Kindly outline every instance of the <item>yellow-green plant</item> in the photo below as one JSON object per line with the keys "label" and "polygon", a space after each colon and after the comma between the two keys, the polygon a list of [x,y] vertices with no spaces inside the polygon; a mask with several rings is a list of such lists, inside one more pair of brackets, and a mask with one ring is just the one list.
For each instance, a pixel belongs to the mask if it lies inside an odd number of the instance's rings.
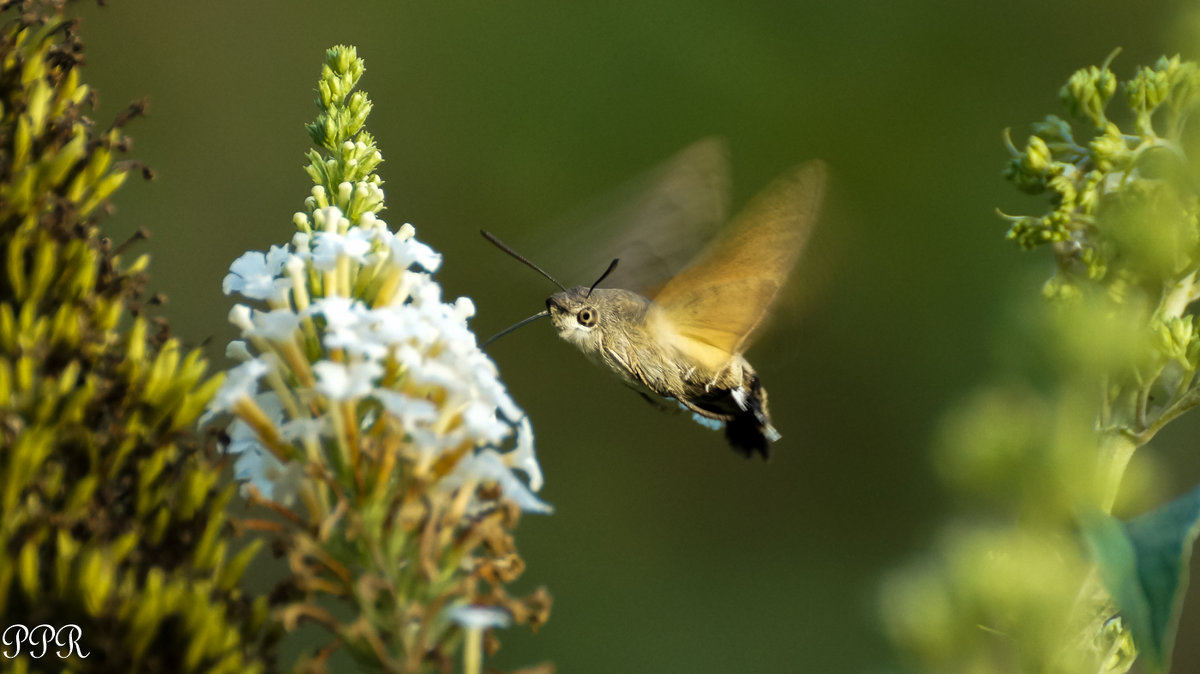
{"label": "yellow-green plant", "polygon": [[82,51],[74,23],[63,18],[63,2],[0,2],[0,282],[0,631],[0,669],[18,672],[224,672],[228,674],[265,671],[266,600],[246,597],[238,583],[257,546],[231,547],[225,510],[235,488],[219,482],[219,465],[193,428],[222,379],[208,376],[200,351],[186,351],[146,309],[146,256],[128,262],[101,235],[96,223],[109,210],[108,199],[137,165],[114,160],[128,145],[121,128],[143,108],[134,104],[107,128],[90,119],[92,92],[79,80]]}
{"label": "yellow-green plant", "polygon": [[[1200,333],[1195,303],[1200,296],[1200,186],[1192,114],[1200,103],[1200,68],[1177,58],[1164,58],[1121,84],[1107,63],[1075,73],[1060,92],[1070,120],[1051,115],[1037,125],[1023,149],[1014,148],[1006,174],[1024,192],[1049,196],[1050,209],[1042,215],[1008,216],[1008,237],[1026,249],[1049,249],[1056,271],[1044,287],[1045,304],[1031,311],[1022,348],[1029,370],[971,396],[946,423],[937,455],[942,473],[970,507],[945,531],[934,555],[894,575],[884,589],[884,607],[890,633],[924,672],[1125,672],[1140,658],[1148,672],[1167,671],[1190,553],[1200,519],[1200,488],[1172,499],[1125,479],[1131,457],[1168,423],[1199,403]],[[1126,521],[1113,516],[1114,505],[1166,502]],[[1120,92],[1128,112],[1108,109]]]}
{"label": "yellow-green plant", "polygon": [[475,310],[467,297],[447,304],[432,276],[442,257],[417,239],[409,223],[394,230],[377,215],[384,209],[382,182],[375,170],[383,159],[364,125],[373,104],[355,87],[365,68],[353,47],[329,49],[318,86],[319,117],[307,128],[315,146],[306,171],[315,183],[289,244],[247,253],[234,262],[223,286],[258,305],[235,305],[229,318],[243,335],[226,352],[237,360],[210,409],[234,414],[229,451],[238,456],[235,472],[252,498],[277,516],[248,524],[270,533],[286,558],[291,576],[287,603],[278,613],[288,630],[310,622],[326,630],[330,639],[305,652],[300,671],[329,671],[332,654],[345,649],[368,671],[399,672],[449,671],[462,645],[466,672],[480,672],[484,645],[498,645],[490,629],[510,623],[540,625],[548,616],[550,601],[545,589],[514,599],[503,588],[525,569],[510,533],[521,511],[548,513],[551,508],[533,494],[542,484],[529,421],[508,395],[466,323]]}

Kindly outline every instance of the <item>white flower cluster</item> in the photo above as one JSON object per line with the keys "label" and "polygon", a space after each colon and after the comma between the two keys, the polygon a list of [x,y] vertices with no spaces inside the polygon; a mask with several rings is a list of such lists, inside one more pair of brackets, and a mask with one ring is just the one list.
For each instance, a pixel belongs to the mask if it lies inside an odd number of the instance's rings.
{"label": "white flower cluster", "polygon": [[[404,439],[405,452],[418,470],[427,470],[444,457],[462,455],[437,484],[446,490],[491,481],[524,510],[547,513],[552,509],[533,494],[544,482],[533,449],[533,434],[528,419],[507,393],[490,358],[480,350],[466,322],[476,311],[468,297],[443,303],[440,287],[429,275],[441,265],[441,255],[414,238],[415,230],[406,223],[395,233],[369,211],[352,224],[333,206],[296,216],[301,230],[289,246],[272,246],[268,252],[247,252],[233,263],[223,283],[224,291],[267,303],[266,311],[237,304],[229,315],[244,337],[228,345],[227,354],[243,363],[232,369],[209,407],[209,415],[232,411],[237,417],[230,429],[230,452],[238,453],[235,476],[254,485],[264,497],[287,505],[294,497],[303,469],[303,458],[322,460],[338,438],[390,434]],[[515,431],[515,448],[499,449]],[[525,474],[528,484],[513,474],[514,469]]]}

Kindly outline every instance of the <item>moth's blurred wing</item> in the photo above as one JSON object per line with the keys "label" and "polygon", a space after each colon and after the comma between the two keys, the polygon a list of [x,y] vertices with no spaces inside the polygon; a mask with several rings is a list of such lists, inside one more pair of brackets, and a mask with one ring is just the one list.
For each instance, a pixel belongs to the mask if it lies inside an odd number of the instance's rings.
{"label": "moth's blurred wing", "polygon": [[617,257],[621,262],[602,286],[643,292],[664,283],[690,260],[728,217],[729,173],[727,148],[722,138],[710,137],[695,142],[660,165],[545,230],[543,236],[520,247],[534,259],[549,261],[568,285],[589,284]]}
{"label": "moth's blurred wing", "polygon": [[664,316],[680,339],[679,345],[714,371],[720,369],[733,355],[744,351],[785,282],[811,232],[819,211],[826,184],[826,165],[818,159],[803,164],[770,184],[682,271],[667,282],[652,298],[662,308]]}

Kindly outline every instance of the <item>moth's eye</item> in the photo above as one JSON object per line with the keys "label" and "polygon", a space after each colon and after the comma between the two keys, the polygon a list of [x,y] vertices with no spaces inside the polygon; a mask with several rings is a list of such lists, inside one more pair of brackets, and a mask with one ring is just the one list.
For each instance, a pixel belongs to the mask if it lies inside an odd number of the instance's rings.
{"label": "moth's eye", "polygon": [[591,327],[595,325],[597,318],[597,314],[593,309],[586,307],[577,312],[577,321],[584,327]]}

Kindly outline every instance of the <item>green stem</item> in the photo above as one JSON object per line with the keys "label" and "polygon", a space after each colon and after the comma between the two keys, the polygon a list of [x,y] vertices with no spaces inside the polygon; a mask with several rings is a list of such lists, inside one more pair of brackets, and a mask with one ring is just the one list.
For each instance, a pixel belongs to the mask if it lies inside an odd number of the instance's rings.
{"label": "green stem", "polygon": [[1152,422],[1141,431],[1135,434],[1128,434],[1127,437],[1138,446],[1146,444],[1166,425],[1187,411],[1200,404],[1200,389],[1192,388],[1179,397]]}
{"label": "green stem", "polygon": [[1118,432],[1106,434],[1101,446],[1100,507],[1106,512],[1110,512],[1118,491],[1122,477],[1135,450],[1148,442],[1166,425],[1184,413],[1200,404],[1200,389],[1192,388],[1176,398],[1172,404],[1139,432]]}
{"label": "green stem", "polygon": [[1192,272],[1183,278],[1169,285],[1164,291],[1159,307],[1158,315],[1176,318],[1181,317],[1187,308],[1195,299],[1197,280],[1196,272]]}
{"label": "green stem", "polygon": [[1123,475],[1134,452],[1141,443],[1137,442],[1135,438],[1125,433],[1111,433],[1106,434],[1101,444],[1101,458],[1100,469],[1101,473],[1099,477],[1100,499],[1099,505],[1103,511],[1107,513],[1111,512]]}
{"label": "green stem", "polygon": [[464,658],[463,674],[480,674],[482,670],[483,654],[483,629],[476,627],[470,627],[465,629]]}

